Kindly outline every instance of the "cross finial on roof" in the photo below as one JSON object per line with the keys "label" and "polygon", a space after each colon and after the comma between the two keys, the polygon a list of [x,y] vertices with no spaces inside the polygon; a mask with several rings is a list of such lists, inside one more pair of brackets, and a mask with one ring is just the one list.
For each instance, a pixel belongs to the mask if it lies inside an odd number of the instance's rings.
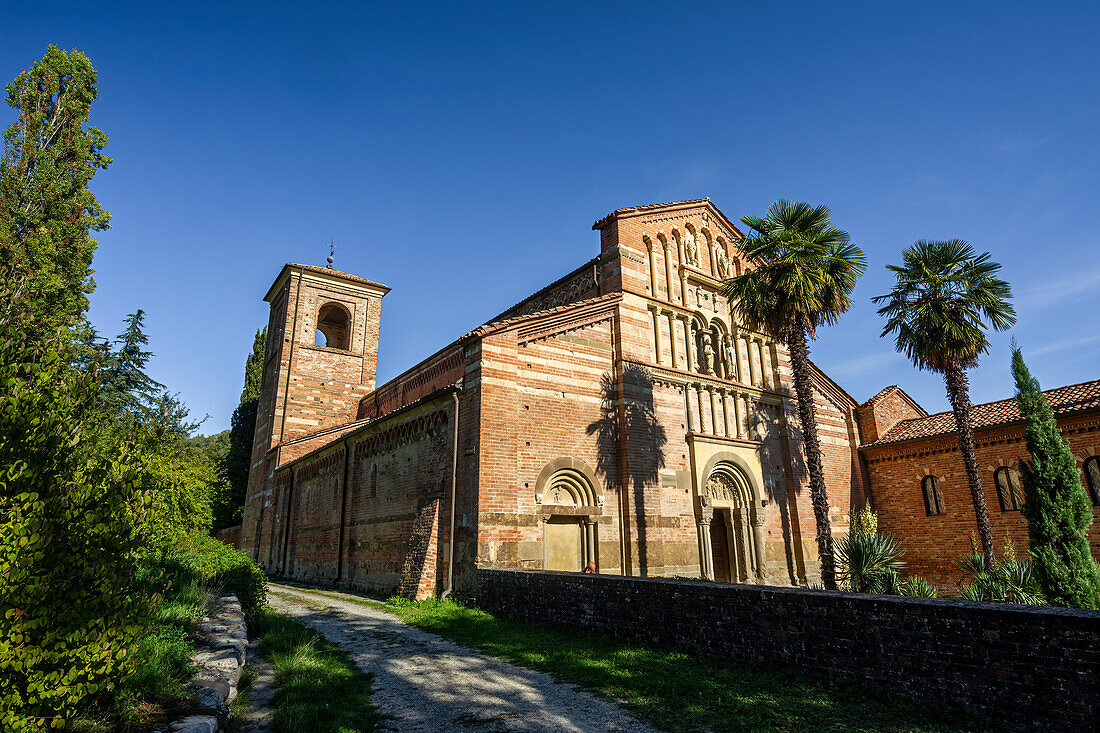
{"label": "cross finial on roof", "polygon": [[337,247],[334,242],[334,238],[330,238],[330,242],[329,245],[330,251],[329,255],[327,259],[327,268],[333,269],[334,257],[334,251]]}

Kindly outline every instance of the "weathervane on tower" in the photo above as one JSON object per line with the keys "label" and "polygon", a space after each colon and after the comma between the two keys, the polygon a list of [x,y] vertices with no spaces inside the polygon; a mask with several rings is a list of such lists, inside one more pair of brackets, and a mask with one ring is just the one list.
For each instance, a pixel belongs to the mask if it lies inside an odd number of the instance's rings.
{"label": "weathervane on tower", "polygon": [[334,238],[330,238],[330,245],[329,243],[330,252],[326,262],[328,262],[327,267],[329,269],[333,269],[334,257],[334,251],[337,247],[334,242]]}

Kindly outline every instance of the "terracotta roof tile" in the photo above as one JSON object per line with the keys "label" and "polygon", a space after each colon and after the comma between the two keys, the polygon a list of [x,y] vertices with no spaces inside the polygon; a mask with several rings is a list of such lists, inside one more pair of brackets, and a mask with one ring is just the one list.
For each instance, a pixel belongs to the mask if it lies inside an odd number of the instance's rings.
{"label": "terracotta roof tile", "polygon": [[[953,412],[948,411],[927,416],[900,421],[878,440],[870,444],[875,446],[918,439],[937,437],[954,433],[956,428]],[[1100,410],[1100,379],[1088,382],[1056,388],[1043,392],[1056,416],[1069,415],[1092,410]],[[1014,397],[1003,400],[975,405],[971,409],[971,420],[975,430],[1009,424],[1023,420]]]}
{"label": "terracotta roof tile", "polygon": [[383,284],[372,281],[365,278],[331,268],[297,263],[287,263],[287,266],[294,267],[322,274],[338,276],[342,278],[374,286],[389,291],[389,287]]}

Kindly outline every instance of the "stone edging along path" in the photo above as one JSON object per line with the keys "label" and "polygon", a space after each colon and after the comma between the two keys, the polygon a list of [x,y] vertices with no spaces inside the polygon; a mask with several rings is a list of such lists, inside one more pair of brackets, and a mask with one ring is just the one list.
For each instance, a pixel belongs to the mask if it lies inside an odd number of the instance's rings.
{"label": "stone edging along path", "polygon": [[234,594],[226,594],[215,599],[213,612],[197,624],[196,632],[199,642],[199,649],[192,658],[199,671],[186,689],[202,712],[178,720],[156,729],[153,733],[217,733],[225,728],[228,718],[228,706],[237,695],[237,689],[245,663],[245,651],[248,645],[245,617],[239,601]]}

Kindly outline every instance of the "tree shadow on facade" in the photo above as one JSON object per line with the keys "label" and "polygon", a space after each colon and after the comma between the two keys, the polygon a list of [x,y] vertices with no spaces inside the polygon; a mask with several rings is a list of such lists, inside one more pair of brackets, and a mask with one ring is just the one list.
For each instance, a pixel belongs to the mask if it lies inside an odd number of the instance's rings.
{"label": "tree shadow on facade", "polygon": [[[664,449],[668,438],[654,411],[653,382],[648,372],[639,366],[629,365],[624,368],[621,383],[610,373],[604,374],[601,381],[601,418],[587,426],[587,434],[596,436],[598,453],[597,470],[602,474],[608,488],[614,490],[620,498],[619,510],[622,516],[624,574],[635,564],[629,539],[632,509],[634,528],[637,534],[636,573],[647,577],[650,563],[648,558],[645,486],[659,486],[659,470],[665,466]],[[628,498],[627,487],[632,487]]]}
{"label": "tree shadow on facade", "polygon": [[780,516],[786,569],[791,585],[805,584],[807,580],[801,542],[801,533],[796,512],[792,514],[791,507],[795,495],[800,491],[801,479],[806,470],[801,452],[791,450],[788,441],[789,422],[777,412],[783,408],[777,407],[775,416],[758,410],[752,417],[751,430],[762,437],[760,455],[764,481],[764,490],[770,504],[774,505]]}

